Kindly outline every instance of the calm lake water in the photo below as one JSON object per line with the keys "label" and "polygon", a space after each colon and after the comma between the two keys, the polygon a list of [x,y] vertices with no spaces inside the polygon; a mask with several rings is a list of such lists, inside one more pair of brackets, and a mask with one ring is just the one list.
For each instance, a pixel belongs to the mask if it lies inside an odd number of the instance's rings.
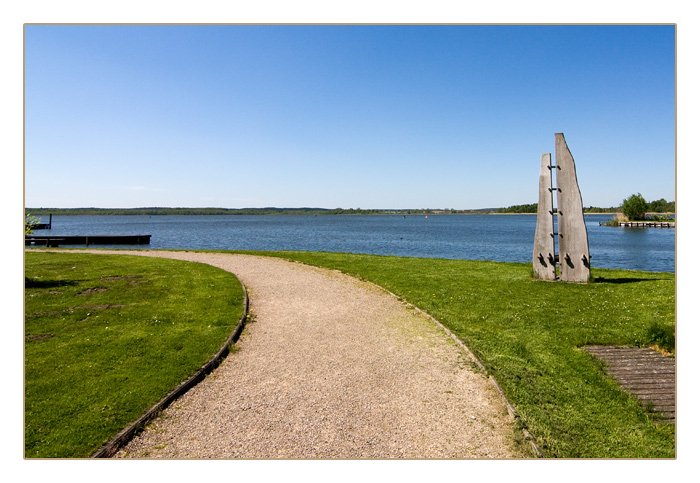
{"label": "calm lake water", "polygon": [[[54,216],[52,229],[36,231],[35,235],[152,235],[151,244],[140,248],[169,249],[232,249],[324,251],[419,257],[502,261],[531,263],[536,219],[535,215],[434,215],[427,218],[423,215],[288,215],[272,216],[226,215],[204,216],[130,216]],[[675,229],[600,227],[599,222],[609,219],[612,215],[585,215],[593,267],[670,272],[675,272]],[[111,248],[134,248],[122,245]]]}

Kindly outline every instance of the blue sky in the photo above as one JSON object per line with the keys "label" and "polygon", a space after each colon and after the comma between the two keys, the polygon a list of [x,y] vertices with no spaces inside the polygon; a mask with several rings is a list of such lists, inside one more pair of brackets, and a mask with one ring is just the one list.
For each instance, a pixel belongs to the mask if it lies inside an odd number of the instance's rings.
{"label": "blue sky", "polygon": [[471,208],[495,207],[537,202],[540,154],[554,151],[554,133],[563,131],[576,162],[584,205],[612,206],[638,191],[648,200],[675,200],[675,26],[435,26],[265,26],[237,25],[222,26],[26,25],[25,31],[25,205],[29,207],[125,207],[158,206],[216,207]]}

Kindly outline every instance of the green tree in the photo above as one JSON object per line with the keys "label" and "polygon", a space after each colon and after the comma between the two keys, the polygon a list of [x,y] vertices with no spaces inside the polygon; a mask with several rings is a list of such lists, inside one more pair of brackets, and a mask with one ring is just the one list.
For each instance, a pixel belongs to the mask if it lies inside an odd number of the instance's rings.
{"label": "green tree", "polygon": [[652,201],[648,203],[648,211],[651,212],[662,213],[666,213],[675,212],[675,202],[667,202],[663,197],[659,200]]}
{"label": "green tree", "polygon": [[646,201],[640,193],[638,193],[630,196],[623,201],[621,209],[624,215],[630,220],[643,220],[646,214],[648,206]]}

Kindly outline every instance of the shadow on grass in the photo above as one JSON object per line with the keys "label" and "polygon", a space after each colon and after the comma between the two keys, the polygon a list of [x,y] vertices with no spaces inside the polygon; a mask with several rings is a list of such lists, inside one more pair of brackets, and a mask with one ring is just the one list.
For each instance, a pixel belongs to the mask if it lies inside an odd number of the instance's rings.
{"label": "shadow on grass", "polygon": [[53,288],[60,287],[73,286],[77,284],[77,281],[67,280],[45,280],[47,281],[39,280],[35,280],[29,279],[25,277],[25,288],[35,288],[39,289],[44,288]]}
{"label": "shadow on grass", "polygon": [[620,284],[629,283],[648,282],[659,281],[664,279],[658,278],[638,278],[628,277],[615,278],[599,277],[595,277],[594,283],[605,283]]}

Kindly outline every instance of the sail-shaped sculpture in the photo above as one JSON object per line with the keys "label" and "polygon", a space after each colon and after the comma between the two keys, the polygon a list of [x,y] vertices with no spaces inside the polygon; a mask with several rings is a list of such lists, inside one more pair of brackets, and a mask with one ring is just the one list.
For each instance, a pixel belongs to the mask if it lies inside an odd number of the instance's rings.
{"label": "sail-shaped sculpture", "polygon": [[[551,165],[551,154],[542,154],[539,184],[540,191],[537,223],[533,253],[533,270],[536,278],[547,280],[559,280],[569,282],[588,282],[590,278],[590,256],[587,231],[584,218],[582,199],[577,179],[574,160],[566,143],[563,133],[555,133],[555,144],[556,165]],[[557,209],[553,208],[553,192],[557,193]],[[554,219],[555,213],[557,217],[557,225],[555,230]],[[556,189],[552,180],[556,176]],[[558,264],[559,270],[558,275],[556,268]]]}

